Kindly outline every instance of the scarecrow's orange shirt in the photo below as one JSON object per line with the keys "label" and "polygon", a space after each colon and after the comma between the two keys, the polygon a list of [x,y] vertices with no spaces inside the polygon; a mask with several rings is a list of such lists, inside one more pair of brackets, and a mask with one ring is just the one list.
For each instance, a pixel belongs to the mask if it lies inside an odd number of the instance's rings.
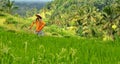
{"label": "scarecrow's orange shirt", "polygon": [[36,30],[37,32],[41,31],[44,26],[45,26],[45,22],[41,21],[36,21],[35,23],[34,21],[30,27],[31,29],[32,27],[36,22]]}

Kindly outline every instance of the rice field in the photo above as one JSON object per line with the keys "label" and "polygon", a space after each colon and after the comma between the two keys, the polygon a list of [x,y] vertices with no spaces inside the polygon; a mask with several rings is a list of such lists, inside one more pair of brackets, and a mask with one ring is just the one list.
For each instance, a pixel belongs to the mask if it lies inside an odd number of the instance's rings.
{"label": "rice field", "polygon": [[120,42],[119,38],[115,41],[103,41],[100,39],[96,39],[92,38],[88,39],[83,38],[71,37],[55,37],[43,36],[39,37],[33,34],[29,34],[22,32],[6,31],[1,28],[0,29],[0,64],[120,64]]}

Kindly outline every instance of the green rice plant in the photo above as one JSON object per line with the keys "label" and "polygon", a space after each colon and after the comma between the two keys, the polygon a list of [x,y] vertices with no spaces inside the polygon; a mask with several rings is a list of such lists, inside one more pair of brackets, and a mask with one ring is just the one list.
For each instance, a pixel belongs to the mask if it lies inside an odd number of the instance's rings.
{"label": "green rice plant", "polygon": [[120,60],[120,39],[119,37],[115,37],[118,38],[114,41],[103,41],[102,39],[98,38],[92,38],[86,39],[88,38],[75,37],[71,37],[67,38],[63,37],[55,37],[45,36],[39,37],[35,35],[26,33],[27,32],[15,32],[15,33],[7,31],[0,29],[0,64],[35,64],[119,64]]}
{"label": "green rice plant", "polygon": [[2,45],[1,51],[0,52],[1,52],[0,57],[0,63],[3,64],[12,64],[14,60],[14,56],[11,54],[9,50],[11,49],[7,47],[8,46]]}

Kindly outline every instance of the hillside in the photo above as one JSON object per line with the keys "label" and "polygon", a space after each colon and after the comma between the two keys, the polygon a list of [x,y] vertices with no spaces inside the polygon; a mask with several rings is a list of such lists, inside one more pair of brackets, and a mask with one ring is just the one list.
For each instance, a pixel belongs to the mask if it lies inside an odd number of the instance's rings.
{"label": "hillside", "polygon": [[7,13],[0,12],[0,27],[3,27],[4,29],[10,31],[8,30],[13,31],[26,31],[26,28],[27,30],[29,26],[32,21],[28,19],[24,19],[20,17],[11,15]]}
{"label": "hillside", "polygon": [[[5,13],[1,12],[0,15],[0,26],[7,30],[8,31],[10,31],[17,32],[15,31],[20,32],[25,32],[29,33],[34,34],[35,29],[35,25],[34,25],[32,30],[29,30],[29,28],[32,23],[36,18],[35,16],[27,18],[22,18],[18,16],[14,16],[7,13]],[[58,29],[58,28],[60,28],[55,25],[47,25],[46,23],[46,25],[43,30],[45,35],[45,36],[49,36],[62,37],[77,37],[73,31],[71,30],[70,29],[68,33],[68,30],[63,30],[62,28]],[[48,23],[46,21],[44,22]]]}
{"label": "hillside", "polygon": [[[97,0],[92,0],[88,1],[82,0],[66,0],[68,1],[60,0],[54,0],[54,1],[47,3],[47,4],[44,8],[40,10],[40,13],[43,18],[43,20],[46,22],[46,26],[44,30],[47,34],[59,36],[73,36],[88,37],[86,38],[92,37],[99,38],[103,38],[103,40],[115,40],[117,36],[120,36],[120,11],[120,5],[119,7],[120,1],[118,0],[112,0],[108,1],[104,0],[101,1]],[[20,3],[16,4],[18,5],[20,4],[21,7],[19,11],[21,12],[23,11],[27,13],[22,13],[26,16],[23,18],[26,18],[29,23],[29,21],[32,22],[35,18],[35,16],[34,15],[39,12],[39,11],[35,9],[36,8],[41,5],[43,5],[38,2],[39,3],[29,3],[29,2],[25,5],[31,8],[30,4],[31,5],[34,4],[32,7],[34,7],[32,10],[26,9],[29,11],[26,11],[22,10],[22,8],[23,8],[21,4],[26,4],[24,3]],[[8,13],[10,13],[16,10],[13,8],[16,8],[13,4],[13,7],[5,7],[8,9],[6,10],[3,6],[3,10],[4,10]],[[18,15],[16,14],[16,16],[20,16]],[[7,2],[6,5],[7,6]],[[10,4],[9,2],[8,4]],[[35,7],[33,6],[35,5]],[[17,19],[16,21],[18,21]]]}

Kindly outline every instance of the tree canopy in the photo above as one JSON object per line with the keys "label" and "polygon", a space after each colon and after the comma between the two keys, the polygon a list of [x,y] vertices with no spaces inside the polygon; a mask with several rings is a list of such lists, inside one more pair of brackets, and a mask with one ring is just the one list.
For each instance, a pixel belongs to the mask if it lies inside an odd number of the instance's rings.
{"label": "tree canopy", "polygon": [[120,0],[88,0],[90,1],[86,0],[65,0],[67,1],[63,0],[55,0],[52,2],[47,4],[47,5],[43,10],[42,8],[41,14],[43,14],[49,24],[49,25],[56,24],[56,25],[61,27],[62,28],[69,27],[73,26],[77,28],[75,31],[77,34],[78,35],[88,37],[92,37],[90,36],[97,37],[101,36],[104,37],[108,36],[112,39],[114,39],[114,35],[120,35],[120,7],[119,3],[120,5]]}

